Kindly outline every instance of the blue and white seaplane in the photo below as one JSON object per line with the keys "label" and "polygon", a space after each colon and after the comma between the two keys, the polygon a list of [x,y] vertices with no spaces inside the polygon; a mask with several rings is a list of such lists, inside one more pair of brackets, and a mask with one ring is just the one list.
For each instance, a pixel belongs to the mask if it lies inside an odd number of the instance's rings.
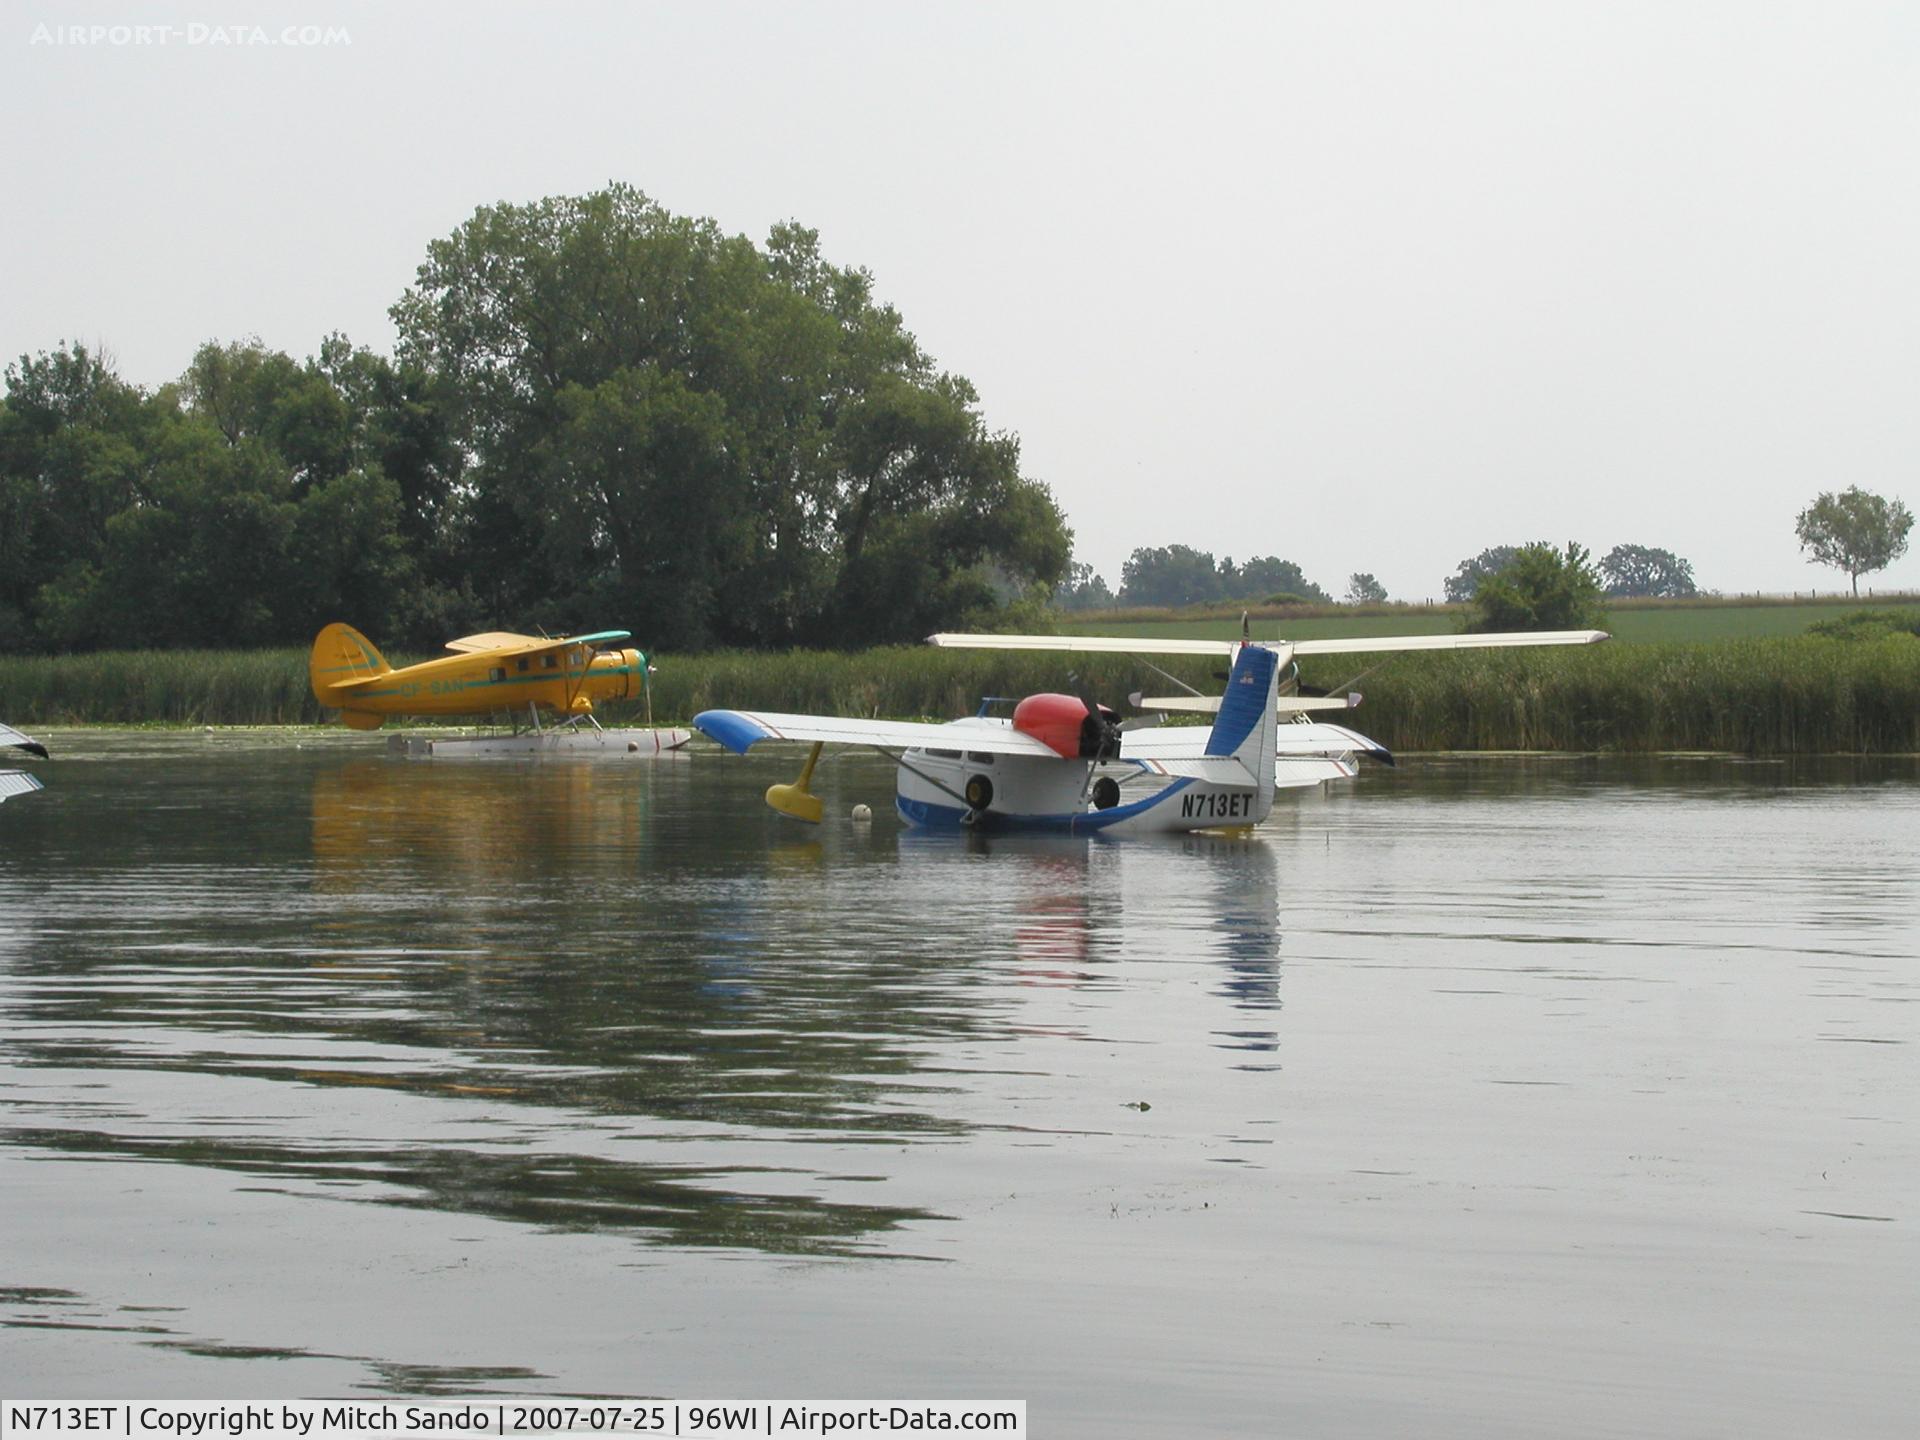
{"label": "blue and white seaplane", "polygon": [[1142,710],[1213,712],[1213,725],[1157,728],[1158,712],[1123,723],[1111,708],[1068,694],[1030,694],[1005,717],[985,712],[942,724],[712,709],[694,717],[694,727],[737,755],[768,741],[813,742],[797,780],[768,789],[766,802],[780,814],[817,824],[823,804],[808,788],[825,744],[867,746],[896,761],[896,812],[910,825],[1123,835],[1253,827],[1269,814],[1277,791],[1354,777],[1362,755],[1393,763],[1387,749],[1345,725],[1310,720],[1309,713],[1358,705],[1357,692],[1338,697],[1300,693],[1295,655],[1591,643],[1608,637],[1599,630],[1255,642],[1244,637],[1240,641],[1144,640],[1111,637],[936,634],[928,642],[951,647],[1233,657],[1222,696],[1130,697]]}

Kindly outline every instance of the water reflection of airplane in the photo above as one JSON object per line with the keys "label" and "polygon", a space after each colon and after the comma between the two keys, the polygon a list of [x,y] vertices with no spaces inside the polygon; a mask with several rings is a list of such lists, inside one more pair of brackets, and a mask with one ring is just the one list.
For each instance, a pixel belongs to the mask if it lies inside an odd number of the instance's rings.
{"label": "water reflection of airplane", "polygon": [[[29,771],[16,769],[0,769],[0,802],[21,795],[28,794],[43,788],[41,781]],[[44,745],[21,732],[0,723],[0,749],[18,748],[43,759],[48,758],[48,751]]]}
{"label": "water reflection of airplane", "polygon": [[[1158,961],[1190,959],[1216,967],[1213,993],[1248,1015],[1212,1032],[1221,1048],[1272,1051],[1279,1042],[1271,1014],[1280,1008],[1281,935],[1277,862],[1270,846],[1254,838],[1201,834],[1166,837],[1136,846],[1107,846],[1085,837],[974,833],[963,848],[911,829],[898,835],[898,879],[889,891],[909,910],[923,889],[926,904],[952,914],[951,895],[958,885],[969,893],[968,920],[949,923],[952,936],[970,950],[991,954],[1010,941],[1020,985],[1036,989],[1112,989],[1124,982],[1126,961],[1143,953]],[[1077,1035],[1076,1023],[1025,1025],[1025,1029]]]}
{"label": "water reflection of airplane", "polygon": [[[313,854],[323,878],[353,882],[366,871],[393,867],[398,861],[457,871],[467,885],[503,880],[560,863],[626,872],[645,841],[644,817],[657,787],[685,781],[685,767],[650,769],[641,785],[628,774],[616,780],[598,766],[524,764],[508,767],[429,769],[382,759],[357,759],[314,774],[311,796]],[[505,815],[503,822],[486,823],[485,817]]]}

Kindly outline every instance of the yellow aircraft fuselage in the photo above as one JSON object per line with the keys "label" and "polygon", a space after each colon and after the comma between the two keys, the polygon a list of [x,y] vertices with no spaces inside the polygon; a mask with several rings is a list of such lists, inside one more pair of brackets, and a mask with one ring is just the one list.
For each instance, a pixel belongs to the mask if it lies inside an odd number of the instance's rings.
{"label": "yellow aircraft fuselage", "polygon": [[316,699],[324,706],[338,708],[350,729],[377,730],[389,716],[459,716],[524,711],[530,704],[568,717],[590,714],[596,703],[642,696],[648,657],[636,649],[599,649],[606,642],[629,637],[622,631],[552,639],[504,633],[481,634],[448,643],[452,655],[396,669],[352,626],[334,622],[319,632],[310,655],[310,678]]}

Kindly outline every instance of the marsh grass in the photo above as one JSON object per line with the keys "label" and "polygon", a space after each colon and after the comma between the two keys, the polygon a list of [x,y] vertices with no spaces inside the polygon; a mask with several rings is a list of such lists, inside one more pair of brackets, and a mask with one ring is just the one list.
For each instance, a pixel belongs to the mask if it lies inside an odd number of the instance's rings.
{"label": "marsh grass", "polygon": [[1896,635],[1856,641],[1803,637],[1683,644],[1604,645],[1563,650],[1404,655],[1367,680],[1360,727],[1392,748],[1427,750],[1717,751],[1757,755],[1920,753],[1920,640]]}
{"label": "marsh grass", "polygon": [[[1694,643],[1607,644],[1574,649],[1312,657],[1303,667],[1308,682],[1338,689],[1369,664],[1386,661],[1359,682],[1366,703],[1343,719],[1396,750],[1719,751],[1754,755],[1920,753],[1920,636],[1889,633],[1855,639],[1807,636]],[[939,720],[975,712],[983,695],[1017,697],[1047,689],[1089,694],[1124,711],[1129,691],[1166,694],[1175,688],[1136,657],[890,647],[863,652],[728,652],[657,658],[652,712],[659,723],[683,723],[707,707]],[[304,724],[323,718],[308,689],[304,650],[242,652],[108,652],[72,657],[0,657],[0,717],[14,724]],[[1202,692],[1217,693],[1225,660],[1161,658],[1160,667]],[[636,724],[635,709],[605,714],[609,724]]]}

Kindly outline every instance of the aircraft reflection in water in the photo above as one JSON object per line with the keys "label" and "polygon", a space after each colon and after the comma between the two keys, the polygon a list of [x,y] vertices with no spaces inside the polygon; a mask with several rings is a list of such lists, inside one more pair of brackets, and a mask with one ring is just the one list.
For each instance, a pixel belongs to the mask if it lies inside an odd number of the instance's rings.
{"label": "aircraft reflection in water", "polygon": [[[1247,1014],[1239,1023],[1212,1031],[1223,1048],[1273,1052],[1279,1044],[1272,1013],[1280,1009],[1281,936],[1277,861],[1270,846],[1259,838],[1192,834],[1115,847],[1084,837],[975,834],[960,848],[944,836],[908,829],[898,839],[899,870],[893,889],[904,909],[938,913],[956,941],[989,953],[1010,938],[1021,985],[1042,988],[1111,988],[1123,985],[1130,960],[1181,961],[1218,967],[1211,993]],[[1146,956],[1128,923],[1128,908],[1158,917]],[[966,920],[953,919],[955,894],[967,895]],[[1165,928],[1169,912],[1185,917],[1177,928]]]}
{"label": "aircraft reflection in water", "polygon": [[731,1244],[784,1253],[917,1253],[903,1228],[938,1214],[880,1202],[885,1191],[841,1181],[846,1147],[959,1139],[981,1121],[938,1082],[958,1047],[1021,1048],[1051,1039],[1162,1025],[1191,1044],[1227,1051],[1276,1048],[1280,940],[1275,859],[1262,841],[1190,835],[1120,847],[1068,836],[923,837],[890,826],[832,829],[814,843],[764,848],[761,810],[719,767],[672,761],[649,771],[645,787],[588,765],[433,769],[391,761],[351,761],[313,777],[312,853],[327,906],[333,997],[306,1022],[319,1054],[401,1045],[408,1054],[388,1065],[358,1057],[304,1066],[296,1078],[343,1096],[376,1084],[487,1116],[510,1139],[492,1145],[358,1142],[423,1205],[532,1221],[627,1229],[681,1244]]}
{"label": "aircraft reflection in water", "polygon": [[[452,872],[466,882],[482,886],[548,868],[554,857],[566,857],[586,869],[623,869],[642,842],[645,814],[657,788],[684,781],[685,761],[662,755],[643,787],[629,773],[568,761],[429,768],[385,759],[356,760],[315,775],[312,793],[313,851],[323,885],[359,884],[367,871],[402,863]],[[484,890],[462,898],[462,904],[489,898]]]}
{"label": "aircraft reflection in water", "polygon": [[[713,819],[689,794],[695,767],[673,759],[648,769],[643,786],[584,762],[442,769],[388,760],[347,763],[313,778],[312,854],[331,918],[319,935],[333,945],[336,994],[311,1023],[329,1048],[405,1047],[425,1060],[316,1065],[292,1076],[347,1096],[368,1084],[477,1107],[506,1139],[493,1145],[358,1142],[370,1168],[397,1180],[411,1195],[395,1202],[547,1224],[625,1230],[673,1244],[742,1247],[784,1254],[898,1254],[896,1230],[933,1212],[879,1202],[873,1189],[818,1172],[822,1140],[898,1142],[967,1128],[917,1108],[910,1080],[924,1047],[966,1031],[965,1015],[936,1019],[909,985],[876,987],[863,953],[785,966],[778,942],[788,894],[804,894],[822,868],[818,854],[754,854],[754,874],[699,846]],[[698,824],[695,836],[646,814],[666,786],[672,815]]]}

